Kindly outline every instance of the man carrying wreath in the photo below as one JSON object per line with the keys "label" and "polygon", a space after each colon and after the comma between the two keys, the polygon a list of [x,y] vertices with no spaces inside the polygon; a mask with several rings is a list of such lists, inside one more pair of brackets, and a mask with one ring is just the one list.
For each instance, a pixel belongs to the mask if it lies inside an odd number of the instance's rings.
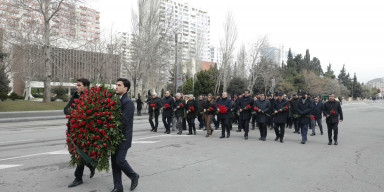
{"label": "man carrying wreath", "polygon": [[[73,108],[73,104],[75,99],[78,99],[85,90],[86,89],[88,89],[90,85],[90,81],[84,78],[81,78],[77,80],[76,91],[72,96],[72,97],[64,109],[65,116],[66,115],[70,115],[71,113],[71,108]],[[77,164],[75,172],[75,179],[72,183],[67,186],[70,187],[68,188],[77,186],[83,183],[82,177],[83,175],[84,170],[84,166],[87,166],[90,170],[90,178],[92,178],[94,176],[95,172],[95,167],[89,164]],[[71,129],[67,129],[68,133],[70,130]],[[68,125],[69,127],[69,122]]]}
{"label": "man carrying wreath", "polygon": [[122,178],[122,172],[131,179],[131,184],[130,191],[134,190],[138,184],[139,175],[134,171],[125,159],[129,148],[131,147],[132,141],[133,124],[134,112],[134,104],[132,100],[128,97],[127,92],[130,87],[130,83],[127,79],[121,78],[116,81],[116,94],[120,96],[121,106],[121,110],[122,114],[121,117],[121,121],[123,125],[122,129],[123,135],[124,133],[125,140],[121,141],[117,149],[113,155],[111,155],[112,171],[113,175],[114,189],[110,192],[123,192]]}

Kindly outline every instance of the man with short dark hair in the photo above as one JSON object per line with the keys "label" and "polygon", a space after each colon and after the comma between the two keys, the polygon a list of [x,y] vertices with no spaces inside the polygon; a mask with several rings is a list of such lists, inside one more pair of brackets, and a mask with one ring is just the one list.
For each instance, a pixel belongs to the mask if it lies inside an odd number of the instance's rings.
{"label": "man with short dark hair", "polygon": [[299,100],[297,104],[297,112],[299,116],[298,121],[299,125],[301,128],[302,141],[300,142],[303,144],[305,144],[307,140],[307,135],[308,129],[310,122],[310,118],[312,110],[312,104],[309,98],[307,98],[307,96],[306,92],[302,92],[302,96]]}
{"label": "man with short dark hair", "polygon": [[259,95],[259,99],[257,100],[256,101],[253,107],[257,112],[256,120],[259,126],[260,134],[260,138],[258,139],[264,141],[266,140],[267,132],[267,127],[266,123],[268,122],[268,118],[266,114],[270,109],[271,106],[269,100],[267,99],[265,99],[265,95],[262,93],[260,94]]}
{"label": "man with short dark hair", "polygon": [[131,184],[130,191],[134,190],[138,184],[139,175],[134,171],[125,159],[129,148],[131,147],[132,141],[133,124],[134,114],[134,104],[132,100],[128,97],[127,93],[130,87],[130,83],[127,79],[119,78],[116,83],[116,94],[120,96],[121,106],[121,110],[122,114],[121,117],[122,127],[122,131],[124,135],[125,140],[122,140],[114,154],[111,155],[111,159],[112,169],[113,176],[114,188],[111,192],[123,192],[122,177],[122,172],[131,179]]}
{"label": "man with short dark hair", "polygon": [[279,99],[275,100],[273,109],[274,111],[274,128],[276,136],[275,141],[278,141],[280,138],[280,142],[283,143],[284,142],[283,137],[284,139],[285,129],[285,125],[287,121],[288,116],[289,104],[288,100],[284,98],[284,94],[283,92],[279,92],[278,94],[278,98]]}
{"label": "man with short dark hair", "polygon": [[316,134],[315,132],[316,122],[319,127],[321,135],[323,135],[322,118],[323,104],[321,100],[320,100],[318,96],[317,95],[314,99],[313,105],[312,116],[311,122],[312,126],[312,132],[311,136],[317,135]]}
{"label": "man with short dark hair", "polygon": [[[74,101],[74,99],[78,99],[84,93],[85,89],[88,89],[90,85],[90,81],[89,80],[84,78],[81,78],[77,80],[76,88],[76,92],[74,93],[73,94],[70,100],[64,109],[65,116],[66,115],[70,115],[71,113],[71,108],[73,108],[72,104]],[[75,175],[76,178],[75,179],[72,183],[67,186],[70,187],[74,187],[79,185],[83,183],[82,177],[83,175],[84,170],[84,166],[87,166],[90,170],[91,171],[90,178],[92,178],[94,176],[95,172],[95,168],[91,165],[87,163],[88,164],[82,165],[84,164],[79,164],[76,166]],[[69,134],[71,131],[68,126],[68,128],[67,130]]]}
{"label": "man with short dark hair", "polygon": [[173,108],[174,102],[173,98],[170,96],[170,92],[168,91],[166,91],[165,96],[163,99],[162,104],[163,104],[162,109],[162,120],[166,130],[165,131],[164,133],[169,134],[170,134],[170,126],[172,119]]}
{"label": "man with short dark hair", "polygon": [[328,137],[329,141],[328,145],[332,145],[332,130],[334,133],[334,145],[338,145],[338,124],[339,122],[343,122],[343,113],[341,108],[341,104],[337,101],[335,99],[335,95],[330,93],[329,97],[329,101],[328,101],[324,104],[323,113],[325,117],[326,115],[326,120],[328,131]]}
{"label": "man with short dark hair", "polygon": [[[244,95],[240,100],[238,104],[239,112],[240,112],[239,119],[239,127],[241,126],[242,129],[244,129],[245,134],[244,135],[245,140],[249,139],[248,138],[249,128],[249,124],[251,117],[251,109],[254,104],[253,98],[251,97],[250,96],[250,92],[249,90],[245,90],[244,93]],[[240,132],[241,130],[240,128],[237,132]]]}

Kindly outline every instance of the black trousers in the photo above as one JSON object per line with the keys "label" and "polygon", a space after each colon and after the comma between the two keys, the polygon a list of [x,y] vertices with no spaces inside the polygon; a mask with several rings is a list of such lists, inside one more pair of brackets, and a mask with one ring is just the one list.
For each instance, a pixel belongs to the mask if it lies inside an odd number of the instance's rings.
{"label": "black trousers", "polygon": [[331,124],[327,123],[328,133],[328,138],[331,143],[332,141],[332,130],[334,133],[334,138],[333,136],[334,141],[337,141],[338,139],[338,123]]}
{"label": "black trousers", "polygon": [[244,129],[245,135],[248,135],[249,129],[249,125],[250,119],[241,119],[240,117],[239,122],[239,127],[241,124],[241,128]]}
{"label": "black trousers", "polygon": [[141,110],[137,110],[137,115],[140,116],[141,116]]}
{"label": "black trousers", "polygon": [[170,116],[167,117],[163,116],[162,119],[164,126],[166,130],[166,131],[170,131],[170,126],[172,121],[172,117]]}
{"label": "black trousers", "polygon": [[256,124],[256,115],[252,115],[252,129],[254,129]]}
{"label": "black trousers", "polygon": [[128,151],[128,149],[119,149],[114,153],[116,154],[111,155],[112,171],[113,175],[114,189],[123,189],[122,180],[122,172],[124,172],[124,174],[132,180],[137,174],[135,172],[128,163],[125,159]]}
{"label": "black trousers", "polygon": [[226,131],[229,136],[230,134],[229,119],[227,118],[221,118],[219,119],[218,117],[218,122],[221,123],[222,129],[222,135],[226,135],[225,134]]}
{"label": "black trousers", "polygon": [[259,131],[260,131],[260,135],[262,138],[266,138],[267,134],[267,124],[265,123],[258,123]]}
{"label": "black trousers", "polygon": [[154,120],[155,118],[155,124],[154,124],[152,119],[153,115],[152,111],[150,114],[149,112],[149,120],[152,130],[153,130],[157,131],[158,125],[158,116],[155,112]]}
{"label": "black trousers", "polygon": [[83,172],[84,172],[84,168],[86,165],[89,169],[93,169],[93,167],[91,165],[87,164],[84,165],[82,164],[76,166],[75,174],[74,174],[76,178],[76,180],[80,180],[78,181],[82,180]]}
{"label": "black trousers", "polygon": [[183,117],[182,120],[182,129],[185,130],[186,130],[187,125],[186,118]]}
{"label": "black trousers", "polygon": [[187,118],[188,126],[190,135],[191,133],[192,135],[192,128],[194,132],[196,132],[195,123],[195,118]]}
{"label": "black trousers", "polygon": [[[276,137],[280,137],[278,138],[282,139],[284,138],[285,128],[285,123],[274,123],[274,128],[276,136]],[[279,129],[280,127],[280,131]]]}

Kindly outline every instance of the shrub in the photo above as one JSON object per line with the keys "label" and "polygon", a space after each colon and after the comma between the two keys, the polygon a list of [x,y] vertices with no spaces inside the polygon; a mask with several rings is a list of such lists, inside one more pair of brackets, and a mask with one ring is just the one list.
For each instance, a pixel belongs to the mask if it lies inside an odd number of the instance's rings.
{"label": "shrub", "polygon": [[17,93],[13,92],[12,92],[9,97],[12,101],[16,101],[15,100],[20,98],[20,97]]}
{"label": "shrub", "polygon": [[51,102],[56,101],[57,98],[55,97],[51,97]]}
{"label": "shrub", "polygon": [[63,98],[61,97],[66,96],[67,92],[67,89],[62,86],[57,86],[59,87],[55,87],[53,90],[53,93],[55,93],[57,98]]}
{"label": "shrub", "polygon": [[68,95],[63,95],[60,99],[64,102],[68,102],[69,100],[69,99]]}
{"label": "shrub", "polygon": [[0,92],[0,101],[4,101],[8,99],[8,96],[6,92]]}

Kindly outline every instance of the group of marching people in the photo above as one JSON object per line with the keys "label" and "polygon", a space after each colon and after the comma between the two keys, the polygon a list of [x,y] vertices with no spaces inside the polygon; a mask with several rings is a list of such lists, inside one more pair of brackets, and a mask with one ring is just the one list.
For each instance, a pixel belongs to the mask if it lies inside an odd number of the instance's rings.
{"label": "group of marching people", "polygon": [[[307,143],[307,133],[309,128],[313,129],[311,136],[316,135],[315,128],[317,124],[319,126],[321,135],[323,135],[322,120],[322,116],[326,117],[328,132],[329,146],[334,142],[337,146],[338,130],[338,123],[343,121],[343,115],[340,102],[336,101],[334,93],[329,95],[329,100],[324,103],[317,95],[313,99],[310,94],[305,92],[298,93],[293,93],[288,96],[281,92],[276,93],[273,95],[257,94],[251,97],[249,90],[245,90],[243,94],[230,98],[226,92],[223,92],[221,96],[215,95],[200,96],[196,100],[193,95],[184,95],[178,92],[175,96],[171,96],[169,91],[166,92],[164,98],[159,98],[155,92],[148,101],[149,124],[150,122],[152,132],[157,132],[158,124],[158,117],[162,112],[162,120],[164,124],[166,135],[177,128],[179,136],[186,129],[188,124],[189,131],[186,135],[196,135],[196,129],[195,120],[197,117],[199,124],[199,129],[207,130],[206,137],[210,137],[214,131],[221,125],[222,131],[220,138],[229,138],[233,124],[238,124],[238,128],[237,132],[244,130],[244,139],[247,140],[249,132],[249,124],[251,123],[253,130],[257,126],[260,132],[260,136],[259,140],[266,141],[267,133],[267,127],[274,129],[276,136],[275,141],[284,142],[285,128],[294,126],[295,130],[294,133],[302,134],[301,144]],[[214,128],[212,127],[213,122]]]}

